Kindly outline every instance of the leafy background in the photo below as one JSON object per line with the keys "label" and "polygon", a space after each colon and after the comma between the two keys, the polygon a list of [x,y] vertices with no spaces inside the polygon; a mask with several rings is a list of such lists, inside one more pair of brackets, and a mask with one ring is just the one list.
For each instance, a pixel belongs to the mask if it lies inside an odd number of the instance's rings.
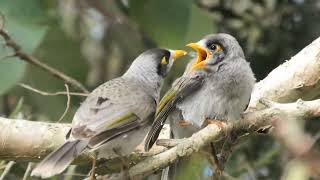
{"label": "leafy background", "polygon": [[[11,36],[19,43],[26,52],[31,53],[42,61],[62,71],[81,82],[91,89],[102,83],[123,73],[137,55],[146,49],[153,47],[184,48],[185,44],[191,41],[196,41],[206,34],[218,32],[225,32],[233,35],[238,39],[244,50],[258,79],[262,79],[274,68],[293,55],[313,40],[319,36],[320,22],[320,3],[316,0],[247,0],[241,1],[223,0],[122,0],[70,0],[66,1],[32,0],[27,1],[19,0],[0,0],[0,11],[5,19],[2,23]],[[50,92],[64,91],[64,83],[43,71],[16,58],[1,58],[13,54],[11,50],[5,47],[0,47],[0,115],[46,121],[57,121],[65,109],[66,103],[66,96],[42,96],[20,87],[18,83],[25,83],[39,89]],[[254,137],[239,146],[228,163],[227,172],[235,177],[243,179],[279,179],[284,170],[286,153],[282,151],[280,146],[269,137]],[[170,86],[171,82],[182,73],[189,57],[175,64],[175,71],[171,73],[166,82],[164,90]],[[21,179],[28,163],[16,163],[6,178],[11,179]],[[74,112],[84,98],[78,97],[72,97],[71,107],[63,122],[71,122]],[[76,173],[86,173],[87,167],[75,168]],[[79,176],[60,176],[61,179],[79,179]],[[6,162],[0,160],[0,173],[4,169]],[[11,114],[15,111],[20,113]],[[0,38],[1,43],[5,42]]]}

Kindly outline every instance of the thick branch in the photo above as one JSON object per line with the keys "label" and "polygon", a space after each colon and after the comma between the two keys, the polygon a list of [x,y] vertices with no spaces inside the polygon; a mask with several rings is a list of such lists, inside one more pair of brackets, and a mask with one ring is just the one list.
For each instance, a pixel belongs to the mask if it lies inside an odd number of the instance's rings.
{"label": "thick branch", "polygon": [[23,60],[40,68],[54,76],[73,86],[74,87],[79,89],[86,93],[90,92],[78,81],[73,78],[54,68],[40,61],[35,57],[23,51],[21,48],[11,37],[4,29],[0,28],[0,36],[5,40],[6,46],[13,48],[14,54],[13,56],[19,57],[22,61]]}
{"label": "thick branch", "polygon": [[192,136],[176,146],[164,152],[149,158],[132,167],[129,172],[130,177],[143,177],[157,170],[165,167],[176,160],[180,157],[189,155],[200,150],[204,146],[208,144],[212,141],[217,141],[224,137],[226,131],[231,131],[239,136],[243,133],[255,131],[259,129],[260,127],[268,125],[273,124],[284,114],[289,115],[298,119],[311,119],[315,117],[320,117],[320,100],[315,100],[307,102],[300,101],[296,103],[284,104],[275,104],[277,105],[263,110],[245,114],[244,119],[243,119],[233,124],[211,124],[202,130],[196,133]]}
{"label": "thick branch", "polygon": [[[0,117],[0,159],[5,160],[22,161],[33,162],[37,162],[44,158],[46,155],[55,149],[65,141],[65,136],[70,129],[71,125],[69,124],[51,123],[18,119],[9,119]],[[139,161],[147,156],[157,154],[164,151],[167,148],[158,147],[147,153],[142,153],[143,146],[138,148],[137,147],[137,152],[131,154],[129,158],[134,162]],[[109,159],[106,163],[111,171],[116,171],[120,170],[120,162],[117,158],[115,159]],[[78,164],[90,162],[91,158],[86,154],[81,155],[74,163]],[[169,138],[163,136],[161,138]],[[107,160],[101,160],[103,162]]]}
{"label": "thick branch", "polygon": [[252,93],[251,100],[249,107],[255,109],[258,103],[261,98],[266,98],[273,101],[280,102],[293,102],[300,98],[306,100],[311,100],[315,98],[320,96],[320,37],[319,37],[293,57],[275,69],[264,79],[256,84],[254,92]]}
{"label": "thick branch", "polygon": [[70,128],[70,124],[64,124],[39,122],[24,120],[18,120],[12,119],[0,118],[0,159],[9,160],[33,161],[37,161],[43,158],[47,154],[53,150],[59,145],[63,143],[65,139],[65,135]]}
{"label": "thick branch", "polygon": [[[320,100],[315,100],[306,102],[300,101],[296,103],[282,104],[275,103],[272,107],[266,109],[245,114],[244,119],[238,121],[234,124],[212,124],[195,134],[189,138],[184,140],[176,146],[162,153],[155,155],[152,152],[148,155],[154,155],[132,167],[129,172],[132,177],[137,177],[144,176],[168,165],[173,162],[178,158],[182,156],[186,156],[198,151],[204,146],[213,141],[217,141],[224,137],[226,131],[231,131],[240,136],[242,133],[254,131],[263,126],[272,124],[273,122],[284,114],[288,114],[292,117],[304,119],[309,119],[320,116]],[[52,123],[38,122],[0,118],[0,129],[3,129],[0,135],[0,159],[20,161],[37,161],[55,148],[64,141],[65,136],[71,125]],[[137,160],[137,154],[131,156],[131,158]],[[113,161],[106,165],[108,166],[113,166]],[[138,153],[138,157],[142,155]],[[81,158],[86,158],[85,155]],[[160,152],[160,150],[155,151]]]}

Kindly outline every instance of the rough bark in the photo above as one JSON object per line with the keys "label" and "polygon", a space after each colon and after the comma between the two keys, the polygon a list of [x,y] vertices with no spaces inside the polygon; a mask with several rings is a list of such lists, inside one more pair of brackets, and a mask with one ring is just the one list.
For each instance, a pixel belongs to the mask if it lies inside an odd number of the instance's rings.
{"label": "rough bark", "polygon": [[266,98],[273,101],[286,103],[289,102],[293,102],[298,99],[309,100],[319,97],[320,93],[320,38],[318,38],[303,49],[289,60],[279,66],[271,72],[270,72],[266,78],[257,83],[251,97],[251,101],[249,107],[255,109],[258,103],[260,98]]}

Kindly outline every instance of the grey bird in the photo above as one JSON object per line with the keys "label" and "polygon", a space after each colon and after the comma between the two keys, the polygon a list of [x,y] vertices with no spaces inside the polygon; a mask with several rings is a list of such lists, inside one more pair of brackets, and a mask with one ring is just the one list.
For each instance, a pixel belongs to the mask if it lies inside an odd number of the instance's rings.
{"label": "grey bird", "polygon": [[[165,121],[169,118],[173,138],[185,138],[190,136],[202,128],[211,120],[215,120],[234,121],[240,118],[242,113],[246,108],[249,102],[251,93],[255,83],[255,78],[249,64],[245,59],[244,53],[236,39],[232,36],[227,34],[220,33],[208,35],[196,43],[191,43],[187,45],[197,51],[197,59],[191,61],[185,71],[184,75],[174,82],[171,89],[164,96],[157,107],[156,118],[146,139],[145,149],[149,150],[156,140]],[[192,156],[181,158],[169,172],[171,179],[211,179],[213,174],[213,167],[209,157],[201,153],[194,153]]]}
{"label": "grey bird", "polygon": [[125,156],[133,151],[141,143],[151,126],[154,119],[154,115],[159,98],[161,82],[171,68],[175,59],[186,54],[186,52],[181,50],[176,50],[160,49],[156,48],[144,52],[135,59],[127,71],[120,77],[111,80],[97,87],[86,99],[78,109],[74,116],[71,130],[66,136],[66,142],[42,160],[33,171],[31,175],[47,178],[60,173],[78,156],[84,152],[94,152],[97,158],[109,158],[121,155]]}

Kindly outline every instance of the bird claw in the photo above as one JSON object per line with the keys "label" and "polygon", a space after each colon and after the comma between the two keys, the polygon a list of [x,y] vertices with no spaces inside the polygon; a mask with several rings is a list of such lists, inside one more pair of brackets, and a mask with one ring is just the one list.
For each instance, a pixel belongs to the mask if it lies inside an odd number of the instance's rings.
{"label": "bird claw", "polygon": [[180,120],[176,123],[180,126],[183,127],[183,128],[188,126],[192,124],[192,123],[189,122],[185,120]]}
{"label": "bird claw", "polygon": [[203,128],[204,127],[210,124],[214,124],[218,126],[218,127],[222,129],[224,127],[225,127],[226,124],[223,120],[211,119],[206,118],[203,124]]}

